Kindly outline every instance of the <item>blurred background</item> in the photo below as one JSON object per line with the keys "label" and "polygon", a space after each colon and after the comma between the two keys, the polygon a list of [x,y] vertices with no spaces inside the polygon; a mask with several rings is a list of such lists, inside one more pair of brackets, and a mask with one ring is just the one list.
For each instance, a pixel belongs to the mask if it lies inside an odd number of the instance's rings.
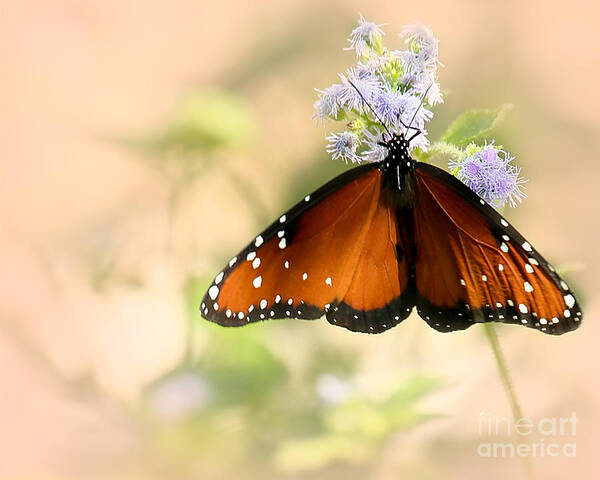
{"label": "blurred background", "polygon": [[38,479],[355,478],[527,478],[520,458],[483,458],[476,453],[481,442],[523,442],[503,429],[498,437],[479,432],[478,418],[510,419],[510,408],[482,327],[453,334],[437,334],[416,316],[378,337],[354,334],[322,322],[274,322],[228,330],[209,324],[198,316],[199,297],[225,261],[282,210],[346,167],[326,156],[324,137],[338,125],[320,125],[311,120],[315,89],[326,87],[356,59],[342,48],[361,11],[368,20],[385,24],[387,47],[401,48],[397,34],[406,23],[423,22],[440,38],[440,82],[447,95],[430,126],[431,138],[437,139],[451,120],[467,108],[494,108],[508,101],[514,107],[497,137],[523,167],[529,199],[506,215],[545,256],[561,267],[583,303],[585,322],[577,332],[554,338],[529,329],[499,326],[498,331],[524,414],[533,421],[578,415],[576,436],[535,434],[526,442],[576,443],[576,457],[535,457],[530,462],[539,478],[589,477],[597,468],[600,386],[598,374],[599,199],[600,112],[598,6],[586,1],[419,2],[297,1],[213,2],[199,1],[0,1],[0,478]]}

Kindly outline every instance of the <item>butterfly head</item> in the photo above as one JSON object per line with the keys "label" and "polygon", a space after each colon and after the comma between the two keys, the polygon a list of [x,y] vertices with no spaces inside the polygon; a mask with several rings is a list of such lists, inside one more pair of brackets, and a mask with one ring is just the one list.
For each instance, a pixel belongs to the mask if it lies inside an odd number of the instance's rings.
{"label": "butterfly head", "polygon": [[403,133],[394,133],[391,138],[386,144],[389,150],[394,150],[399,152],[404,151],[408,152],[409,147],[410,143],[406,138]]}
{"label": "butterfly head", "polygon": [[411,157],[409,151],[410,139],[407,139],[403,133],[393,133],[389,140],[380,142],[380,145],[385,146],[388,151],[387,159],[391,160],[394,163],[402,164],[411,161]]}

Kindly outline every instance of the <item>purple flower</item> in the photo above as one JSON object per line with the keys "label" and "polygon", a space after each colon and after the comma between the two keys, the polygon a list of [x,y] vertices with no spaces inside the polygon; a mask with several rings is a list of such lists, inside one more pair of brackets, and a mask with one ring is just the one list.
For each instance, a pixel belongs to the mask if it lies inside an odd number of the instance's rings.
{"label": "purple flower", "polygon": [[429,145],[425,126],[433,116],[433,112],[427,108],[442,101],[436,77],[438,61],[438,41],[429,29],[421,25],[412,25],[405,28],[402,35],[406,38],[407,50],[402,52],[386,50],[383,44],[380,26],[366,20],[361,15],[358,27],[353,30],[350,39],[351,49],[355,50],[360,60],[340,76],[341,81],[323,90],[317,90],[319,97],[315,103],[313,118],[320,119],[329,118],[348,123],[350,131],[329,136],[327,150],[334,158],[343,158],[347,161],[375,161],[384,159],[387,150],[378,143],[386,131],[408,135],[413,132],[406,132],[405,124],[420,129],[422,133],[411,141],[410,149],[419,148],[426,150]]}
{"label": "purple flower", "polygon": [[333,133],[326,137],[329,143],[327,147],[327,152],[332,154],[332,158],[335,159],[341,158],[347,163],[349,159],[352,162],[359,162],[360,158],[356,153],[358,147],[360,143],[358,136],[351,132],[345,131],[338,134]]}
{"label": "purple flower", "polygon": [[378,97],[383,91],[383,84],[376,74],[363,64],[359,64],[357,67],[351,68],[347,71],[347,75],[339,74],[345,89],[340,95],[340,99],[345,108],[350,111],[355,110],[361,114],[368,110],[365,101],[372,104],[374,99]]}
{"label": "purple flower", "polygon": [[491,144],[478,148],[473,145],[468,147],[464,155],[458,159],[450,160],[449,167],[463,183],[489,203],[499,208],[509,203],[510,207],[514,207],[527,196],[522,190],[522,186],[525,181],[520,175],[520,169],[510,163],[514,159],[507,152]]}
{"label": "purple flower", "polygon": [[422,24],[407,25],[399,36],[404,39],[405,37],[408,49],[403,51],[394,51],[393,54],[401,60],[405,71],[401,83],[410,85],[419,95],[427,92],[426,99],[429,105],[433,105],[444,102],[437,78],[437,67],[439,63],[438,57],[439,51],[438,45],[439,41],[433,34],[431,30]]}
{"label": "purple flower", "polygon": [[438,49],[439,40],[434,36],[432,31],[427,27],[421,24],[406,25],[399,36],[406,39],[406,42],[409,47],[407,51],[399,52],[401,58],[407,71],[419,74],[424,71],[437,69],[439,47]]}
{"label": "purple flower", "polygon": [[361,14],[359,20],[359,25],[352,31],[348,40],[350,43],[350,47],[347,47],[346,50],[355,50],[358,57],[365,56],[374,45],[377,37],[381,37],[384,33],[379,27],[381,26],[372,22],[368,22]]}
{"label": "purple flower", "polygon": [[391,126],[396,124],[399,115],[406,103],[406,99],[404,98],[403,94],[396,90],[388,90],[379,94],[374,103],[374,110],[387,126]]}
{"label": "purple flower", "polygon": [[316,119],[333,118],[337,117],[338,112],[342,105],[342,101],[341,97],[345,91],[345,86],[342,84],[334,84],[324,90],[315,90],[320,93],[318,101],[314,104],[315,112],[312,117]]}
{"label": "purple flower", "polygon": [[374,106],[375,112],[384,123],[389,127],[399,131],[401,124],[408,125],[412,122],[412,126],[423,130],[424,124],[432,118],[433,113],[422,105],[421,99],[413,95],[411,91],[402,93],[397,90],[387,90],[382,93],[375,99]]}
{"label": "purple flower", "polygon": [[365,139],[363,141],[365,148],[361,156],[362,160],[370,162],[378,162],[384,160],[388,153],[388,148],[379,143],[390,139],[385,134],[377,133],[372,133],[368,130],[364,130],[364,135]]}

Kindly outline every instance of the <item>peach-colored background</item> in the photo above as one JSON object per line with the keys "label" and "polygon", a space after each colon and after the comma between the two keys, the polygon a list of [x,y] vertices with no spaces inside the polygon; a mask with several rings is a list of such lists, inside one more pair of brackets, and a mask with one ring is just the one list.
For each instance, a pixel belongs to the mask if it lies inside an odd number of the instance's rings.
{"label": "peach-colored background", "polygon": [[[294,29],[307,32],[295,40],[303,54],[276,65],[262,82],[251,83],[237,92],[252,108],[260,126],[256,141],[229,161],[250,180],[274,216],[286,187],[303,168],[303,159],[324,145],[325,129],[310,120],[315,87],[328,86],[343,67],[354,61],[343,40],[358,13],[386,26],[388,45],[400,46],[394,35],[404,24],[420,21],[431,26],[440,40],[442,87],[452,92],[438,112],[439,127],[465,108],[514,103],[506,134],[527,178],[528,200],[508,216],[547,257],[573,268],[569,276],[584,301],[585,322],[578,332],[555,338],[520,328],[501,328],[501,339],[526,414],[532,418],[567,416],[574,410],[580,418],[576,458],[534,459],[539,478],[590,477],[597,472],[600,383],[598,372],[600,235],[599,195],[600,34],[597,25],[600,11],[594,2],[522,1],[372,2],[269,1],[241,2],[175,1],[0,1],[0,478],[172,478],[147,443],[144,430],[131,415],[143,386],[179,361],[186,337],[181,291],[184,272],[215,273],[214,255],[234,251],[255,232],[244,205],[223,175],[202,176],[182,204],[173,227],[173,250],[165,252],[167,190],[161,177],[140,160],[140,155],[106,140],[111,137],[139,134],[160,124],[180,96],[193,88],[227,82],[222,77],[260,43]],[[445,419],[393,438],[369,478],[396,478],[413,475],[410,458],[431,459],[430,478],[522,475],[518,460],[481,459],[461,443],[476,434],[476,417],[482,410],[509,417],[508,406],[491,357],[479,331],[439,336],[414,316],[404,325],[378,337],[357,336],[324,324],[306,324],[300,332],[323,335],[367,352],[361,380],[367,389],[382,373],[369,373],[369,367],[395,358],[387,373],[406,374],[416,363],[453,381],[453,387],[427,400],[428,409],[446,414]],[[107,261],[115,261],[116,283],[101,293],[91,288],[90,273]],[[419,361],[411,357],[410,342],[422,344]],[[285,344],[284,328],[277,333]]]}

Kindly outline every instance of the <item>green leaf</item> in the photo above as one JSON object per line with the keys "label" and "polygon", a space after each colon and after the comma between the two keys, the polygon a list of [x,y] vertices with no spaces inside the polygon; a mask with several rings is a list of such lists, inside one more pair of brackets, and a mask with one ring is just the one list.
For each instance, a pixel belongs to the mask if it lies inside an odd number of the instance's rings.
{"label": "green leaf", "polygon": [[472,142],[480,142],[489,138],[494,129],[498,127],[504,119],[506,114],[512,109],[512,104],[505,104],[496,109],[469,110],[460,115],[448,128],[441,138],[441,141],[459,147],[463,147]]}
{"label": "green leaf", "polygon": [[427,163],[446,162],[451,158],[457,159],[460,157],[461,151],[458,147],[445,142],[439,141],[440,142],[435,142],[429,147],[427,151],[424,151],[419,148],[417,148],[411,152],[412,156],[418,161]]}

